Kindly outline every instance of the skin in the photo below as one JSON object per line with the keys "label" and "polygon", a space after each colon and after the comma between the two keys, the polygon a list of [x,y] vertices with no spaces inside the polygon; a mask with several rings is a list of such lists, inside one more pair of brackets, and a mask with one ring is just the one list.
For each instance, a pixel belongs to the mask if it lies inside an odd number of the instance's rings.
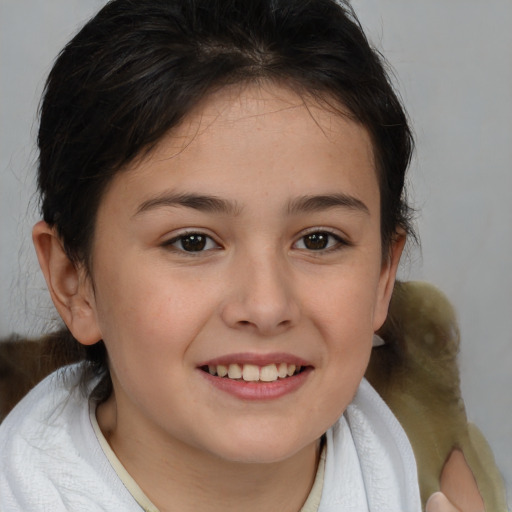
{"label": "skin", "polygon": [[[317,467],[320,437],[339,417],[353,398],[368,363],[374,333],[385,320],[404,237],[397,235],[383,259],[380,234],[380,197],[371,143],[366,129],[337,112],[331,112],[287,89],[272,84],[225,89],[207,98],[180,126],[165,137],[148,157],[140,159],[114,177],[102,200],[98,213],[89,273],[68,261],[55,232],[43,222],[34,227],[34,243],[56,307],[75,337],[84,344],[106,341],[115,393],[96,411],[100,427],[124,466],[161,511],[172,510],[299,510],[310,490]],[[308,372],[298,388],[275,399],[246,400],[213,386],[199,366],[218,358],[262,357],[279,359],[278,352],[306,361]],[[189,253],[181,245],[190,231],[208,236],[205,250]],[[310,233],[323,233],[328,247],[314,251],[305,244]],[[183,202],[184,194],[221,199],[220,204],[205,201]],[[323,200],[303,201],[311,197],[330,197],[330,205]]]}
{"label": "skin", "polygon": [[426,504],[426,512],[469,512],[476,511],[480,512],[485,510],[483,502],[478,492],[475,493],[475,486],[471,485],[471,479],[474,482],[472,475],[468,476],[466,467],[464,467],[458,459],[459,455],[450,461],[451,467],[448,471],[454,471],[448,478],[444,469],[441,479],[441,487],[448,485],[446,479],[457,482],[460,486],[456,488],[449,488],[448,491],[453,502],[442,492],[435,492],[429,499]]}
{"label": "skin", "polygon": [[442,492],[436,492],[431,496],[427,502],[426,507],[426,512],[461,512],[460,509],[456,508],[448,499]]}
{"label": "skin", "polygon": [[457,449],[454,449],[447,460],[441,474],[440,483],[441,489],[447,498],[460,510],[464,512],[483,512],[485,507],[472,472],[466,461],[463,452]]}

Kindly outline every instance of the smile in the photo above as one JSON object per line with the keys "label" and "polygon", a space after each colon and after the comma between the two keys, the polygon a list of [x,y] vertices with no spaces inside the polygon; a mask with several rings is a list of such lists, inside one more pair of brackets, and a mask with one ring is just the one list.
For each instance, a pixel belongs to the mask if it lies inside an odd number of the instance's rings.
{"label": "smile", "polygon": [[260,366],[253,364],[240,364],[234,363],[227,365],[220,364],[216,365],[206,365],[200,368],[213,376],[234,380],[249,382],[273,382],[279,379],[285,379],[301,373],[304,367],[282,362]]}
{"label": "smile", "polygon": [[221,356],[217,358],[204,361],[196,367],[200,374],[212,387],[243,401],[267,401],[280,398],[297,391],[307,382],[314,373],[314,367],[308,361],[294,355],[285,353],[260,354],[252,353],[240,353]]}

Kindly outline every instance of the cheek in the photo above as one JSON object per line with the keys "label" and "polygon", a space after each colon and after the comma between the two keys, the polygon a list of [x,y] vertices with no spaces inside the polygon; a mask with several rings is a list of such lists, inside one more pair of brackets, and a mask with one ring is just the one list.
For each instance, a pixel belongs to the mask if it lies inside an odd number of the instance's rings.
{"label": "cheek", "polygon": [[326,373],[328,396],[327,401],[339,405],[338,411],[342,411],[352,398],[366,370],[371,352],[373,332],[373,318],[375,309],[378,284],[377,272],[366,266],[366,273],[357,272],[355,266],[352,271],[340,272],[325,282],[324,293],[315,294],[315,298],[310,300],[307,306],[310,318],[314,319],[315,329],[321,333],[325,345],[324,362]]}
{"label": "cheek", "polygon": [[363,337],[371,337],[373,333],[373,321],[376,308],[379,289],[379,265],[361,265],[355,264],[345,268],[335,270],[313,288],[310,283],[304,283],[304,296],[312,315],[316,320],[317,327],[321,330],[326,329],[331,333],[330,337],[336,337],[336,332],[345,335],[352,333],[352,337],[356,339]]}
{"label": "cheek", "polygon": [[[143,353],[147,356],[157,354],[158,357],[167,351],[185,350],[210,316],[214,306],[210,293],[198,281],[180,277],[179,273],[173,273],[154,265],[140,265],[140,261],[135,268],[126,257],[120,265],[98,269],[97,276],[96,310],[100,329],[112,359],[120,353],[122,358],[138,357]],[[137,272],[132,271],[137,267]]]}

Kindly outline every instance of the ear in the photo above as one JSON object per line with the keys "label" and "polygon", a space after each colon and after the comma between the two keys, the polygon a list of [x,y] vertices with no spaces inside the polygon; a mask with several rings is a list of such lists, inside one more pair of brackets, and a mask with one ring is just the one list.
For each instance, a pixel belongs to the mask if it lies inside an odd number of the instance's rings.
{"label": "ear", "polygon": [[91,280],[83,266],[75,265],[68,257],[55,230],[42,220],[33,227],[32,236],[39,263],[43,273],[53,302],[59,314],[75,338],[84,345],[91,345],[99,341],[102,337],[96,320],[94,294]]}
{"label": "ear", "polygon": [[388,313],[389,305],[394,287],[399,263],[406,241],[406,234],[401,230],[396,232],[391,241],[387,257],[383,258],[381,272],[379,279],[378,293],[374,316],[374,331],[380,329],[386,319]]}

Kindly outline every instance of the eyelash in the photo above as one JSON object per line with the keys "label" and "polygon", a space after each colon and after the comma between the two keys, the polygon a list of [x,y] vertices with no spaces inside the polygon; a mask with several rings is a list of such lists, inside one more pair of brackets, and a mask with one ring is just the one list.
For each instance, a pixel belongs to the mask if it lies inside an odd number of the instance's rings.
{"label": "eyelash", "polygon": [[[214,250],[222,247],[210,236],[198,231],[191,231],[189,232],[182,233],[175,237],[169,240],[162,243],[162,247],[174,250],[181,253],[192,256],[205,252]],[[205,245],[196,251],[192,250],[186,250],[183,244],[185,239],[195,237],[203,239]],[[214,247],[207,247],[208,245],[213,243]],[[176,244],[181,243],[181,247],[177,247]]]}
{"label": "eyelash", "polygon": [[[337,251],[346,246],[350,246],[350,243],[338,235],[327,230],[317,229],[304,234],[293,244],[292,248],[316,254],[323,254]],[[178,252],[192,256],[221,248],[221,246],[210,236],[198,231],[190,231],[179,235],[163,243],[161,247],[169,248]],[[315,243],[321,243],[327,239],[327,247],[319,247],[315,249],[306,247],[304,242],[308,237],[317,237],[317,239],[309,240]],[[187,250],[184,246],[184,241],[188,239],[198,238],[191,243],[199,243],[198,250]],[[296,247],[301,241],[305,247]],[[182,247],[176,247],[179,242]],[[213,243],[214,247],[207,247]]]}
{"label": "eyelash", "polygon": [[334,252],[343,248],[352,245],[339,235],[325,229],[315,229],[304,234],[293,244],[294,248],[300,242],[304,242],[307,237],[316,236],[320,242],[323,237],[327,237],[327,247],[323,248],[322,247],[315,249],[304,247],[296,248],[314,254],[322,254]]}

